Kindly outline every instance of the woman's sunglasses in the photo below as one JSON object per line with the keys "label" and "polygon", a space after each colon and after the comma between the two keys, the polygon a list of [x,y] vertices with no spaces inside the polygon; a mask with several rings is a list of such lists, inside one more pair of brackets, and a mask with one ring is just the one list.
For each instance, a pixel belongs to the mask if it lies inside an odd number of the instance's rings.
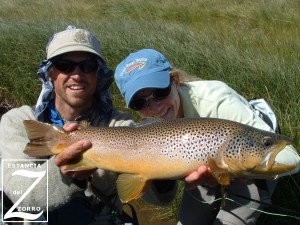
{"label": "woman's sunglasses", "polygon": [[96,59],[88,59],[90,60],[79,61],[81,62],[76,62],[69,60],[57,60],[53,62],[53,65],[59,70],[64,73],[68,74],[73,72],[77,65],[79,67],[82,72],[87,73],[96,72],[98,68],[98,63]]}
{"label": "woman's sunglasses", "polygon": [[135,97],[130,101],[129,106],[132,109],[136,111],[139,111],[145,108],[149,105],[149,99],[153,98],[155,100],[162,100],[169,96],[169,95],[171,91],[172,81],[170,78],[170,83],[168,87],[159,89],[158,88],[153,90],[152,94],[146,97],[138,97],[140,96]]}

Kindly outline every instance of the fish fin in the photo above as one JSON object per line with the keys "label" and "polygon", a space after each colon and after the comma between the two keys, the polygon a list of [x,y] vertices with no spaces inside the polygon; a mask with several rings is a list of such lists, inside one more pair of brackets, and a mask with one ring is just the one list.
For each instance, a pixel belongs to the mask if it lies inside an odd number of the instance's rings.
{"label": "fish fin", "polygon": [[32,157],[45,156],[53,155],[57,154],[62,151],[65,147],[64,145],[56,145],[56,141],[62,136],[68,134],[64,129],[58,126],[37,121],[33,120],[24,120],[23,123],[25,127],[27,134],[28,138],[30,141],[26,146],[24,152],[26,154]]}
{"label": "fish fin", "polygon": [[213,175],[219,184],[224,185],[226,186],[230,184],[230,176],[229,172],[225,169],[220,168],[215,161],[209,154],[208,157],[208,166],[209,166],[211,170]]}
{"label": "fish fin", "polygon": [[243,173],[243,171],[247,171],[247,167],[246,169],[243,165],[240,164],[242,163],[238,163],[234,160],[227,159],[226,162],[228,166],[228,170],[236,177],[241,176]]}
{"label": "fish fin", "polygon": [[65,171],[76,171],[89,170],[96,169],[96,167],[91,163],[87,160],[85,159],[80,160],[79,162],[71,164],[65,166]]}
{"label": "fish fin", "polygon": [[81,120],[83,121],[79,121],[78,124],[78,129],[84,129],[90,127],[91,127],[91,122],[90,122],[86,120]]}
{"label": "fish fin", "polygon": [[140,175],[130,174],[120,174],[117,180],[117,187],[118,193],[120,198],[123,203],[126,203],[141,196],[145,191],[149,185],[151,183],[144,177]]}

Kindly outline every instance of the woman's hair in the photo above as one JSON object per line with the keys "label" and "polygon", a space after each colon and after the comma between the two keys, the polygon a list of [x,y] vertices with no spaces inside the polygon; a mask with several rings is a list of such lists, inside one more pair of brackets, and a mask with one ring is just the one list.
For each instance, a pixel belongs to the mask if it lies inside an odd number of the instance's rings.
{"label": "woman's hair", "polygon": [[175,77],[173,76],[178,76],[179,78],[180,83],[185,82],[189,82],[193,81],[202,80],[202,79],[193,75],[190,75],[185,72],[185,71],[178,69],[175,68],[171,70],[170,73],[171,78]]}

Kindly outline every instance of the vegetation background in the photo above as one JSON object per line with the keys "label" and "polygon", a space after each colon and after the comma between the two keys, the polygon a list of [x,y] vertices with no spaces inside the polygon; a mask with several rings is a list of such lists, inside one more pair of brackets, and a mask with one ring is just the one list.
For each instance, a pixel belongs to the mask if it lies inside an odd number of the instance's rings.
{"label": "vegetation background", "polygon": [[[10,108],[26,104],[34,105],[42,86],[36,76],[37,68],[41,60],[45,58],[45,45],[54,32],[64,30],[69,24],[92,31],[101,40],[104,56],[112,68],[131,52],[144,48],[153,48],[162,52],[174,66],[202,79],[222,80],[248,99],[257,98],[265,98],[274,110],[278,118],[283,133],[294,138],[296,147],[300,149],[300,46],[300,0],[254,0],[250,1],[240,0],[162,0],[158,1],[128,0],[70,0],[66,1],[56,0],[0,0],[0,100],[1,114]],[[273,197],[273,204],[300,212],[300,174],[280,179],[277,189]],[[175,204],[165,209],[158,209],[140,202],[135,203],[139,208],[139,216],[144,217],[144,209],[152,212],[143,224],[159,224],[158,220],[163,218],[161,224],[173,224],[177,215],[177,206],[180,201],[180,194]],[[300,224],[299,220],[286,217],[262,214],[259,224]],[[129,111],[124,107],[125,103],[114,84],[111,89],[116,106],[123,111]],[[281,210],[271,212],[286,213]]]}

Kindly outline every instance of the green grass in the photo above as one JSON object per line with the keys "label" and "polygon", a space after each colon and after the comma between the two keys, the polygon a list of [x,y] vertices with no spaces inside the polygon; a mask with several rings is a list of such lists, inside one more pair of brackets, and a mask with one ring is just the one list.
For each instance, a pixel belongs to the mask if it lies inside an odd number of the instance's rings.
{"label": "green grass", "polygon": [[[70,24],[92,31],[101,41],[103,49],[103,54],[112,68],[131,52],[144,48],[155,48],[163,53],[175,67],[180,68],[203,79],[214,79],[224,81],[248,99],[255,97],[262,97],[266,99],[274,110],[278,118],[283,133],[294,138],[296,147],[300,150],[300,134],[299,130],[300,118],[300,41],[300,2],[289,0],[248,1],[240,0],[233,1],[215,0],[182,1],[176,0],[152,1],[147,2],[142,0],[98,0],[82,1],[76,0],[66,1],[50,0],[46,1],[26,0],[15,0],[5,1],[1,0],[0,6],[0,106],[9,107],[35,103],[41,87],[36,75],[37,68],[40,61],[45,58],[45,46],[50,36],[55,32],[66,28]],[[273,200],[280,205],[300,211],[300,202],[295,200],[300,198],[300,191],[290,178],[282,178]],[[130,111],[124,107],[124,101],[121,97],[115,85],[111,89],[116,106],[122,111]],[[279,218],[277,223],[272,216],[263,216],[260,224],[286,224],[286,219]],[[299,186],[300,176],[292,176]],[[291,219],[290,225],[296,220]]]}

